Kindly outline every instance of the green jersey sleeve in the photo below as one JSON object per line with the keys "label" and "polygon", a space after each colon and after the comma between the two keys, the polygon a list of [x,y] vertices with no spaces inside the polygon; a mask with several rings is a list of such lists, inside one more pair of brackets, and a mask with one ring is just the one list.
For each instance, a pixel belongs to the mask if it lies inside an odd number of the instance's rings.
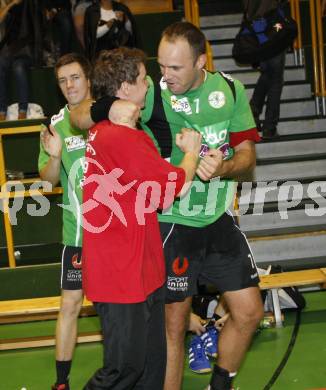
{"label": "green jersey sleeve", "polygon": [[148,88],[145,101],[145,105],[141,112],[141,123],[145,123],[150,120],[153,111],[154,103],[154,86],[153,81],[150,76],[147,76],[148,86]]}
{"label": "green jersey sleeve", "polygon": [[141,115],[140,122],[142,129],[144,129],[151,139],[160,153],[160,149],[157,141],[154,135],[150,129],[146,124],[151,118],[152,117],[155,101],[155,89],[153,81],[150,76],[147,76],[148,86],[148,90],[146,96],[145,105],[141,112]]}

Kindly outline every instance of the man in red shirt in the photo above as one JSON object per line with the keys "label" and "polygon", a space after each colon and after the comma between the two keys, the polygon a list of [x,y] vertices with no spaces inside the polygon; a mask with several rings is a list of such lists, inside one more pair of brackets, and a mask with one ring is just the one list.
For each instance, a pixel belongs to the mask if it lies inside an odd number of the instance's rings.
{"label": "man in red shirt", "polygon": [[[176,138],[176,144],[185,154],[178,168],[161,158],[151,139],[143,132],[136,129],[138,115],[117,126],[106,119],[92,127],[89,134],[89,142],[86,149],[83,214],[84,239],[83,244],[83,286],[87,298],[93,301],[101,321],[104,343],[104,364],[87,383],[84,390],[112,389],[117,390],[163,389],[166,361],[166,348],[164,314],[164,294],[165,268],[161,238],[156,213],[156,209],[166,209],[173,203],[174,197],[184,193],[188,188],[184,184],[191,181],[195,173],[201,145],[201,135],[195,131],[184,129]],[[110,51],[103,51],[95,65],[92,83],[92,95],[96,99],[109,95],[128,100],[142,107],[148,87],[146,78],[145,59],[143,52],[137,49],[120,48]]]}

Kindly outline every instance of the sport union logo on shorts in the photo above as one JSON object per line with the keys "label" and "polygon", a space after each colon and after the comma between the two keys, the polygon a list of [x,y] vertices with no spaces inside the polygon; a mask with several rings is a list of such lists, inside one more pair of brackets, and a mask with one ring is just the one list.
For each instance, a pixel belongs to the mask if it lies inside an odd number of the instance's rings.
{"label": "sport union logo on shorts", "polygon": [[185,273],[187,270],[189,266],[189,262],[187,258],[185,256],[182,260],[178,257],[173,261],[172,265],[172,269],[175,275],[179,276]]}
{"label": "sport union logo on shorts", "polygon": [[174,277],[168,276],[167,283],[167,289],[171,291],[187,291],[188,289],[188,277]]}

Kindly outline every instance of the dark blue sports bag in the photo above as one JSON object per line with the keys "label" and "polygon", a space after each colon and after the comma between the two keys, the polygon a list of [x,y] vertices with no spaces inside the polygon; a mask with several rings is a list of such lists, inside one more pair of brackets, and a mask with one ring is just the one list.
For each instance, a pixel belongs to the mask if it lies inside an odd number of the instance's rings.
{"label": "dark blue sports bag", "polygon": [[244,18],[240,30],[235,39],[232,54],[237,63],[244,64],[255,64],[273,57],[285,50],[292,45],[294,40],[297,35],[297,24],[292,18],[286,15],[283,8],[279,7],[264,15],[264,17],[251,20]]}

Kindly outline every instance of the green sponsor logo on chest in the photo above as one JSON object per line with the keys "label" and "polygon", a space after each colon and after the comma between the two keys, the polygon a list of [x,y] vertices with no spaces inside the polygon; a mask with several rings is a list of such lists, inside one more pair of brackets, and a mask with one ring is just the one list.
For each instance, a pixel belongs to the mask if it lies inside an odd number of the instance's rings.
{"label": "green sponsor logo on chest", "polygon": [[228,133],[227,126],[229,121],[205,126],[200,126],[196,124],[191,124],[186,121],[185,123],[186,127],[194,129],[201,133],[203,137],[203,141],[211,148],[215,148],[225,143],[228,139]]}
{"label": "green sponsor logo on chest", "polygon": [[76,150],[84,149],[86,145],[85,141],[82,135],[75,135],[77,136],[66,137],[64,140],[68,153]]}

